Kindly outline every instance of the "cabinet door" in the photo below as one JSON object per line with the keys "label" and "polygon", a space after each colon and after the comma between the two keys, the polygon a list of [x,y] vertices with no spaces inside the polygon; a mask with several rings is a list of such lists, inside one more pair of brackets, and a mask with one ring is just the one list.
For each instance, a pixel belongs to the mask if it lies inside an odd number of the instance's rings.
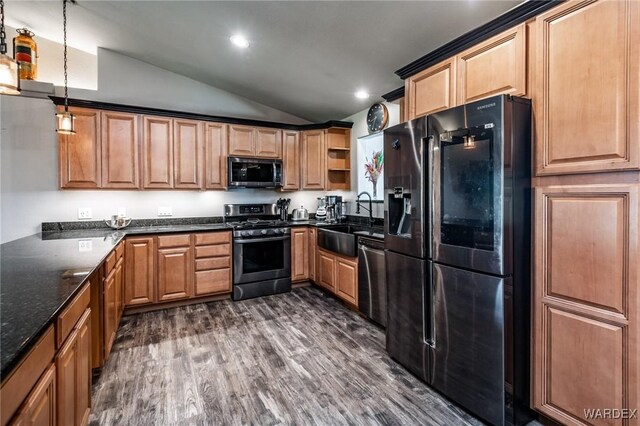
{"label": "cabinet door", "polygon": [[[640,325],[637,320],[640,310],[639,273],[637,261],[639,253],[639,184],[616,185],[553,186],[536,188],[534,286],[534,344],[533,405],[538,411],[560,423],[569,425],[606,424],[586,417],[586,410],[605,407],[621,409],[634,409],[640,405],[640,396],[636,385],[640,378]],[[619,420],[608,424],[626,424]]]}
{"label": "cabinet door", "polygon": [[124,258],[120,258],[117,262],[115,269],[115,282],[114,282],[116,294],[116,303],[115,307],[116,311],[116,322],[115,320],[116,327],[118,326],[124,309]]}
{"label": "cabinet door", "polygon": [[284,175],[283,190],[298,190],[300,186],[300,148],[299,133],[294,131],[283,131],[283,159]]}
{"label": "cabinet door", "polygon": [[256,140],[255,149],[255,155],[259,157],[274,158],[281,158],[282,154],[282,131],[278,129],[262,128],[257,128],[255,135]]}
{"label": "cabinet door", "polygon": [[117,311],[117,299],[116,272],[114,267],[104,280],[103,312],[104,352],[104,358],[107,359],[111,350],[112,345],[115,338],[117,327],[117,320],[118,316]]}
{"label": "cabinet door", "polygon": [[336,261],[335,256],[319,249],[317,269],[318,280],[317,283],[329,290],[335,293],[336,289],[335,268]]}
{"label": "cabinet door", "polygon": [[337,295],[346,301],[354,305],[357,305],[357,264],[355,261],[336,256],[336,270],[335,274],[336,290]]}
{"label": "cabinet door", "polygon": [[125,306],[129,306],[149,304],[155,302],[154,286],[155,278],[154,274],[155,262],[155,246],[153,237],[139,237],[126,239],[125,252]]}
{"label": "cabinet door", "polygon": [[142,135],[143,186],[145,188],[173,188],[173,164],[174,160],[173,151],[173,124],[170,118],[143,116],[142,121],[143,128]]}
{"label": "cabinet door", "polygon": [[408,119],[412,119],[442,110],[455,106],[456,65],[455,58],[451,58],[443,62],[408,78],[405,83],[405,93],[406,98]]}
{"label": "cabinet door", "polygon": [[308,280],[309,276],[308,237],[308,233],[307,228],[291,228],[291,278],[292,282]]}
{"label": "cabinet door", "polygon": [[135,189],[140,187],[139,168],[139,153],[138,116],[133,114],[114,112],[101,112],[101,124],[102,174],[102,188],[110,188]]}
{"label": "cabinet door", "polygon": [[101,184],[101,161],[100,138],[100,112],[95,110],[76,108],[68,108],[75,116],[75,123],[76,135],[59,135],[59,180],[60,188],[99,188]]}
{"label": "cabinet door", "polygon": [[320,129],[315,131],[308,131],[303,133],[302,148],[302,162],[301,166],[302,178],[302,189],[315,189],[322,190],[325,188],[326,170],[326,161],[327,153],[325,139],[325,132]]}
{"label": "cabinet door", "polygon": [[639,168],[640,122],[640,110],[638,106],[640,91],[640,2],[631,0],[597,1],[567,2],[536,17],[536,80],[533,97],[536,114],[536,174],[543,175],[634,169]]}
{"label": "cabinet door", "polygon": [[75,405],[76,409],[75,414],[76,425],[87,425],[89,419],[91,404],[92,371],[91,364],[91,312],[88,308],[85,313],[78,323],[77,328],[77,353],[76,396]]}
{"label": "cabinet door", "polygon": [[56,369],[55,365],[51,365],[43,374],[25,402],[21,410],[12,424],[23,426],[52,426],[57,425],[56,388]]}
{"label": "cabinet door", "polygon": [[229,147],[228,151],[230,156],[253,156],[255,152],[255,141],[254,128],[245,126],[229,125]]}
{"label": "cabinet door", "polygon": [[164,248],[158,249],[158,301],[164,301],[188,298],[193,295],[193,259],[191,247],[177,247],[175,248]]}
{"label": "cabinet door", "polygon": [[309,239],[308,241],[309,245],[308,249],[309,265],[309,277],[311,281],[316,282],[317,280],[316,270],[317,260],[316,261],[317,253],[316,247],[317,243],[317,233],[316,228],[310,227],[309,230]]}
{"label": "cabinet door", "polygon": [[227,125],[214,123],[205,123],[205,189],[225,189],[227,185]]}
{"label": "cabinet door", "polygon": [[499,94],[508,94],[516,96],[526,95],[526,24],[521,24],[509,30],[471,48],[457,56],[458,87],[457,88],[459,105]]}
{"label": "cabinet door", "polygon": [[174,188],[195,189],[202,188],[202,130],[201,123],[196,121],[180,120],[174,120]]}

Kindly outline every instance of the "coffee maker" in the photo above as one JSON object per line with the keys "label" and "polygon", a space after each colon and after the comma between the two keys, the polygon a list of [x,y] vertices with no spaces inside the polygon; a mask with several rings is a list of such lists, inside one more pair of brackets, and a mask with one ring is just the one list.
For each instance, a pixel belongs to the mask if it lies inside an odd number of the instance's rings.
{"label": "coffee maker", "polygon": [[345,215],[343,209],[344,204],[341,196],[331,195],[325,196],[326,204],[327,215],[326,222],[338,222],[344,219]]}
{"label": "coffee maker", "polygon": [[325,198],[319,197],[317,199],[317,210],[315,216],[316,220],[320,221],[324,221],[327,217],[326,201]]}

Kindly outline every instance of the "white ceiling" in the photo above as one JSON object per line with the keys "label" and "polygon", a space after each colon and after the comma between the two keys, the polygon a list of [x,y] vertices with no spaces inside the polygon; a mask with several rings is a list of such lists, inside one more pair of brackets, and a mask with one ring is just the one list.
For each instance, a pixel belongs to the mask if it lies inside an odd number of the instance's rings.
{"label": "white ceiling", "polygon": [[[101,47],[113,50],[312,121],[322,121],[343,118],[367,107],[385,93],[401,86],[403,82],[393,72],[399,68],[521,3],[517,0],[383,1],[239,1],[227,2],[205,1],[100,1],[78,0],[78,4],[68,6],[69,44],[88,51]],[[7,23],[13,26],[26,26],[45,38],[61,40],[61,1],[20,1],[6,1]],[[252,44],[247,50],[240,50],[229,43],[229,36],[237,32],[243,33]],[[358,100],[352,94],[359,89],[368,90],[373,96],[367,100]]]}

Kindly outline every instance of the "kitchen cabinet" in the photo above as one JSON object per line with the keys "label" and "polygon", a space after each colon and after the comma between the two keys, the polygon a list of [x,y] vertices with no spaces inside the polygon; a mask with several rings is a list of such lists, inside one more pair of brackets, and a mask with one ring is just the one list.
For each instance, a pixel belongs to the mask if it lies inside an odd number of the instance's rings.
{"label": "kitchen cabinet", "polygon": [[78,426],[88,424],[91,401],[91,332],[90,309],[87,309],[73,332],[60,350],[56,358],[56,385],[57,425],[74,425]]}
{"label": "kitchen cabinet", "polygon": [[345,190],[347,191],[351,189],[351,152],[350,148],[351,142],[351,133],[350,129],[334,128],[326,129],[327,153],[327,167],[326,190]]}
{"label": "kitchen cabinet", "polygon": [[122,189],[140,189],[139,162],[139,151],[138,116],[134,114],[115,112],[101,112],[101,125],[102,181],[101,188]]}
{"label": "kitchen cabinet", "polygon": [[202,126],[200,122],[189,120],[174,120],[174,141],[173,145],[174,151],[174,187],[178,189],[202,189]]}
{"label": "kitchen cabinet", "polygon": [[639,197],[640,185],[633,183],[542,186],[535,189],[535,226],[533,358],[533,405],[538,411],[560,423],[569,425],[600,424],[585,417],[585,410],[606,407],[633,409],[640,406],[640,396],[637,384],[640,378],[640,325],[637,320],[640,313],[639,270],[637,262],[640,242]]}
{"label": "kitchen cabinet", "polygon": [[[115,268],[115,296],[116,324],[119,324],[124,308],[124,255],[118,259]],[[119,243],[122,245],[124,243]]]}
{"label": "kitchen cabinet", "polygon": [[233,125],[229,125],[229,155],[234,156],[274,158],[280,158],[282,154],[282,131],[278,129],[266,128],[259,128],[247,126]]}
{"label": "kitchen cabinet", "polygon": [[640,3],[632,0],[614,1],[569,1],[536,17],[535,25],[536,47],[535,60],[534,109],[536,113],[535,170],[537,175],[546,175],[599,172],[639,168],[640,124],[640,18]]}
{"label": "kitchen cabinet", "polygon": [[274,158],[282,158],[282,130],[269,128],[255,128],[255,139],[256,143],[255,148],[255,157]]}
{"label": "kitchen cabinet", "polygon": [[93,189],[101,187],[101,152],[100,111],[91,109],[77,108],[69,108],[70,113],[74,113],[76,134],[72,135],[58,134],[59,185],[61,189]]}
{"label": "kitchen cabinet", "polygon": [[336,256],[336,269],[335,273],[336,283],[336,294],[341,298],[354,305],[357,305],[357,263],[344,257],[340,257]]}
{"label": "kitchen cabinet", "polygon": [[17,426],[53,426],[57,425],[56,386],[56,370],[55,365],[51,365],[42,376],[24,404],[21,410],[11,424]]}
{"label": "kitchen cabinet", "polygon": [[135,237],[131,238],[127,238],[125,246],[125,307],[149,304],[156,301],[154,288],[155,286],[155,246],[154,237]]}
{"label": "kitchen cabinet", "polygon": [[326,289],[335,294],[335,287],[336,289],[335,280],[336,261],[334,255],[319,248],[318,253],[318,269],[317,273],[318,277],[317,283]]}
{"label": "kitchen cabinet", "polygon": [[450,58],[417,74],[406,79],[405,84],[406,109],[409,120],[452,107],[456,105],[456,62],[455,58]]}
{"label": "kitchen cabinet", "polygon": [[173,164],[174,160],[173,149],[173,122],[170,118],[147,116],[142,117],[142,136],[143,182],[143,187],[149,189],[165,189],[173,187]]}
{"label": "kitchen cabinet", "polygon": [[229,125],[229,145],[228,152],[230,156],[255,156],[255,133],[253,127],[236,125]]}
{"label": "kitchen cabinet", "polygon": [[291,231],[291,281],[294,282],[305,281],[309,279],[309,235],[307,227],[293,227]]}
{"label": "kitchen cabinet", "polygon": [[326,153],[325,130],[314,130],[312,131],[306,131],[302,133],[302,145],[301,150],[302,156],[301,161],[302,189],[325,190],[326,166]]}
{"label": "kitchen cabinet", "polygon": [[231,231],[223,231],[225,232],[201,233],[194,235],[195,255],[195,296],[200,296],[230,293],[232,288],[231,279],[232,275],[231,264],[231,257],[232,253],[231,242]]}
{"label": "kitchen cabinet", "polygon": [[115,277],[116,273],[114,268],[104,279],[103,313],[104,315],[104,359],[108,358],[115,338],[118,325],[117,320],[117,289]]}
{"label": "kitchen cabinet", "polygon": [[309,233],[308,245],[309,271],[309,277],[311,281],[316,282],[317,278],[316,272],[317,270],[317,231],[315,227],[309,227],[308,233]]}
{"label": "kitchen cabinet", "polygon": [[296,190],[300,189],[300,136],[299,132],[293,131],[283,131],[283,147],[282,151],[283,155],[283,169],[284,167],[283,185],[282,190]]}
{"label": "kitchen cabinet", "polygon": [[193,250],[191,244],[191,239],[189,233],[175,236],[161,236],[157,237],[158,252],[157,275],[158,302],[183,299],[193,296]]}
{"label": "kitchen cabinet", "polygon": [[458,105],[499,94],[508,94],[516,96],[526,95],[526,67],[527,43],[526,25],[524,23],[487,40],[467,50],[456,56],[458,80],[457,85]]}
{"label": "kitchen cabinet", "polygon": [[204,136],[205,180],[204,184],[206,189],[226,189],[227,185],[227,125],[216,123],[204,123]]}

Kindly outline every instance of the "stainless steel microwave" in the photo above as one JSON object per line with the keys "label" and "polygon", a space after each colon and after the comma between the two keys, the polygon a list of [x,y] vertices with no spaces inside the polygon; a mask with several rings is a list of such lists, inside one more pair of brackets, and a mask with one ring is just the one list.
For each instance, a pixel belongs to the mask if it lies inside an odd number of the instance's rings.
{"label": "stainless steel microwave", "polygon": [[247,158],[243,157],[228,157],[228,186],[231,188],[273,188],[282,187],[282,161],[277,159]]}

